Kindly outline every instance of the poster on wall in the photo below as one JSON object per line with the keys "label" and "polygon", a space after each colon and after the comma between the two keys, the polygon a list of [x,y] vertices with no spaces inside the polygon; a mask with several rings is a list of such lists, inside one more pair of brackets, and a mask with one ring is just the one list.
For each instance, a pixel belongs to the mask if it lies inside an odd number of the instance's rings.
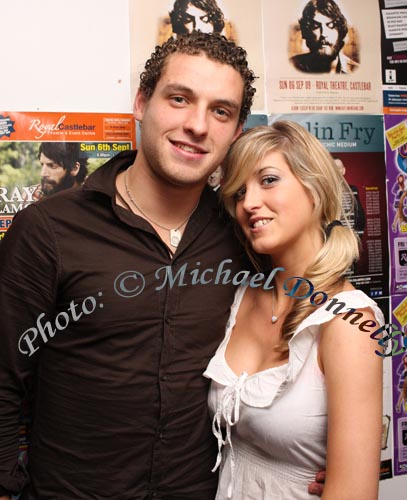
{"label": "poster on wall", "polygon": [[407,298],[405,294],[403,295],[394,295],[391,297],[392,305],[392,323],[397,326],[404,336],[398,335],[400,340],[397,345],[393,345],[392,367],[393,379],[393,418],[394,452],[394,474],[397,475],[407,474],[407,349],[407,338],[405,335],[407,331]]}
{"label": "poster on wall", "polygon": [[379,0],[381,15],[381,42],[382,64],[382,74],[384,105],[384,113],[389,114],[405,113],[405,108],[407,105],[407,0]]}
{"label": "poster on wall", "polygon": [[389,296],[389,276],[388,235],[386,204],[386,180],[383,132],[383,117],[379,115],[343,115],[311,114],[287,114],[283,115],[272,115],[270,120],[287,119],[296,121],[317,137],[331,153],[337,166],[343,173],[354,194],[355,205],[349,212],[349,219],[361,239],[362,249],[359,262],[349,272],[349,280],[358,288],[374,299]]}
{"label": "poster on wall", "polygon": [[[380,468],[380,480],[389,479],[393,477],[393,454],[394,454],[392,445],[393,439],[392,424],[393,420],[392,415],[392,357],[383,358],[383,404],[382,427],[381,461]],[[388,303],[389,298],[383,299]],[[388,317],[386,313],[386,322]]]}
{"label": "poster on wall", "polygon": [[[381,455],[380,472],[380,480],[389,479],[393,477],[393,428],[392,381],[392,359],[391,355],[393,350],[393,342],[388,342],[384,347],[384,352],[382,346],[373,344],[375,350],[375,354],[379,355],[381,353],[386,355],[382,356],[383,366],[383,402],[382,425]],[[387,325],[390,321],[390,297],[384,297],[382,298],[376,298],[375,301],[382,311],[384,316],[384,320]],[[374,338],[371,342],[375,341],[379,342],[386,334],[380,332],[380,338]]]}
{"label": "poster on wall", "polygon": [[391,294],[407,293],[407,115],[385,115],[386,157],[386,166],[388,182],[388,207],[390,259],[391,264],[390,283]]}
{"label": "poster on wall", "polygon": [[380,66],[380,28],[379,5],[370,5],[367,13],[365,3],[352,0],[326,0],[321,3],[321,11],[316,10],[309,0],[287,0],[283,2],[264,2],[264,18],[267,22],[267,28],[264,32],[265,42],[265,62],[267,97],[268,106],[271,113],[286,113],[299,112],[377,114],[382,112],[382,90]]}
{"label": "poster on wall", "polygon": [[247,2],[239,2],[235,0],[200,0],[187,2],[183,0],[154,0],[147,2],[140,0],[129,0],[130,18],[130,43],[132,98],[136,94],[140,74],[143,70],[145,62],[150,56],[156,45],[162,45],[169,37],[190,32],[194,29],[206,32],[218,32],[245,48],[248,54],[249,65],[258,78],[255,84],[257,91],[255,95],[252,111],[264,111],[264,80],[261,0],[251,0],[249,9]]}
{"label": "poster on wall", "polygon": [[13,221],[14,215],[28,205],[56,192],[81,185],[87,176],[108,160],[120,152],[135,148],[135,128],[133,115],[128,113],[121,114],[46,112],[14,112],[2,111],[0,115],[0,241]]}

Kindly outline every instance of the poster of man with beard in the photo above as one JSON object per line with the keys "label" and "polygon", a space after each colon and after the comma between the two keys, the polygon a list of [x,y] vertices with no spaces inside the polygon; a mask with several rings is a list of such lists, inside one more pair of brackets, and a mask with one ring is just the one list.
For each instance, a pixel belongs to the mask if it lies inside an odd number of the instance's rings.
{"label": "poster of man with beard", "polygon": [[58,112],[28,112],[0,111],[0,243],[11,225],[15,215],[32,203],[40,202],[50,196],[63,194],[66,190],[80,188],[88,176],[115,155],[135,149],[136,144],[135,121],[132,113],[80,113]]}
{"label": "poster of man with beard", "polygon": [[88,160],[80,155],[80,143],[56,142],[42,142],[39,147],[38,158],[41,166],[40,175],[40,183],[31,189],[35,201],[63,190],[80,186],[86,177]]}
{"label": "poster of man with beard", "polygon": [[267,21],[267,28],[264,32],[266,99],[269,113],[291,113],[382,114],[382,88],[380,66],[380,12],[378,3],[372,3],[367,14],[365,3],[352,0],[285,0],[284,4],[273,2],[265,2],[263,16]]}
{"label": "poster of man with beard", "polygon": [[[334,0],[310,0],[304,8],[299,22],[302,38],[304,40],[309,52],[292,56],[291,61],[295,68],[303,72],[310,73],[332,73],[347,74],[352,72],[358,68],[359,64],[344,53],[345,38],[349,30],[347,20]],[[355,59],[358,58],[358,48],[355,42],[352,55]],[[356,38],[356,32],[352,36]]]}

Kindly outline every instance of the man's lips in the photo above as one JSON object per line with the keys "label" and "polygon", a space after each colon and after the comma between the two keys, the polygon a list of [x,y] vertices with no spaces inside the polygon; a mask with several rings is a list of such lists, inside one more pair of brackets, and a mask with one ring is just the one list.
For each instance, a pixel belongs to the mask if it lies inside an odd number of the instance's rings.
{"label": "man's lips", "polygon": [[207,153],[208,152],[201,147],[196,145],[195,145],[183,142],[174,141],[170,141],[172,145],[173,145],[177,148],[187,152],[187,153],[198,154],[202,155]]}

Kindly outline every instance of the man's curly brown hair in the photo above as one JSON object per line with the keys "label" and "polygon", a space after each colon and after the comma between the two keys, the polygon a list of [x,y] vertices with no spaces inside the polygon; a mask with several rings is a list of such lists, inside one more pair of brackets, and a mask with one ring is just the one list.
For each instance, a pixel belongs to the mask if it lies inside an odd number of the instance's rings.
{"label": "man's curly brown hair", "polygon": [[249,113],[253,100],[255,89],[252,85],[256,77],[253,72],[248,66],[246,51],[221,35],[216,33],[204,33],[195,31],[190,34],[180,35],[176,38],[171,38],[161,46],[157,46],[151,56],[146,62],[144,70],[140,76],[140,84],[139,89],[147,98],[151,97],[161,76],[167,60],[168,56],[175,53],[183,53],[189,55],[195,55],[203,53],[210,59],[221,63],[230,65],[241,75],[244,85],[244,89],[241,109],[240,111],[239,122],[243,124]]}

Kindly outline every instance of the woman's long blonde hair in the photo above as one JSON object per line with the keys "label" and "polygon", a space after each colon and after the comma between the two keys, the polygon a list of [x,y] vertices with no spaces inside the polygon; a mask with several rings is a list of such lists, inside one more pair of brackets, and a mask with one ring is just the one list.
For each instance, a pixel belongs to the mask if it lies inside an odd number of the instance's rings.
{"label": "woman's long blonde hair", "polygon": [[[330,154],[314,136],[297,123],[288,121],[278,121],[269,126],[255,127],[242,134],[232,146],[224,162],[224,181],[221,190],[225,205],[230,214],[235,218],[236,193],[246,182],[255,166],[269,153],[278,152],[283,155],[292,172],[311,195],[314,202],[314,213],[320,224],[323,246],[305,271],[303,277],[311,281],[316,291],[323,291],[330,297],[342,290],[346,272],[359,257],[359,239],[349,224],[347,215],[342,208],[345,195],[353,199],[352,192]],[[287,315],[282,328],[282,340],[278,350],[286,356],[288,350],[288,342],[301,321],[315,310],[315,306],[305,299],[297,301]],[[255,253],[238,226],[237,235],[243,242],[250,257],[259,270],[265,270],[265,265],[272,265],[272,259]],[[342,220],[343,226],[335,225],[327,237],[326,229],[333,220]]]}

